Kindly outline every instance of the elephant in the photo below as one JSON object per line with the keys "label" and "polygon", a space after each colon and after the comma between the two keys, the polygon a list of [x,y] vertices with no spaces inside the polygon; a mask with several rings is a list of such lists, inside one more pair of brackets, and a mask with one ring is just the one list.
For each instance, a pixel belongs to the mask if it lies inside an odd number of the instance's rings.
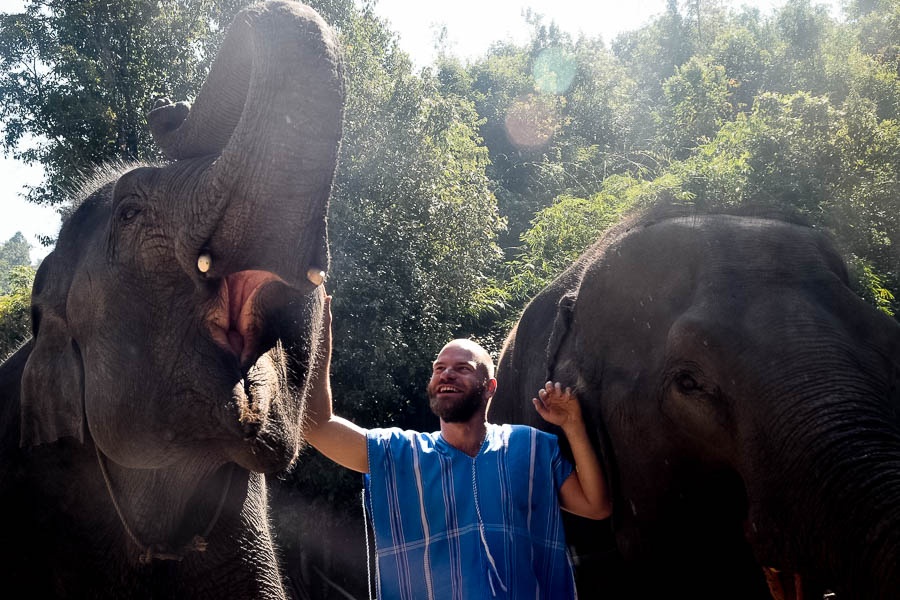
{"label": "elephant", "polygon": [[604,466],[613,499],[613,516],[600,528],[572,518],[567,523],[580,594],[583,598],[791,598],[884,599],[900,597],[900,323],[863,301],[851,288],[847,267],[832,235],[780,210],[702,212],[668,204],[631,216],[602,235],[580,258],[529,302],[503,344],[497,368],[498,390],[489,408],[489,420],[542,426],[527,399],[548,379],[567,383],[580,398],[593,444]]}
{"label": "elephant", "polygon": [[55,248],[40,265],[32,290],[32,338],[0,366],[0,503],[6,516],[0,548],[0,574],[36,598],[288,598],[267,506],[266,476],[292,468],[304,443],[304,411],[318,352],[324,294],[322,285],[328,266],[327,212],[341,140],[345,94],[341,50],[335,33],[312,8],[293,1],[275,1],[247,7],[236,16],[193,104],[160,99],[147,115],[151,135],[169,161],[155,165],[119,166],[97,174],[62,225]]}

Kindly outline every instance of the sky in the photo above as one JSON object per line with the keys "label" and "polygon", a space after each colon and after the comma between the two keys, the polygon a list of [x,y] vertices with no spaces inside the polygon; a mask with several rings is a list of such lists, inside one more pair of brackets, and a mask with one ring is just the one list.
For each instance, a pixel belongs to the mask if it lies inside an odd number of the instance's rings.
{"label": "sky", "polygon": [[[527,7],[576,37],[582,33],[588,36],[601,36],[608,44],[617,34],[636,29],[665,10],[666,0],[450,0],[446,1],[378,0],[375,7],[376,13],[387,19],[392,29],[398,33],[400,47],[409,53],[418,68],[429,65],[434,57],[436,36],[441,27],[446,27],[449,50],[463,59],[473,59],[482,54],[494,41],[526,42],[529,29],[523,14]],[[55,210],[28,203],[21,199],[25,186],[41,183],[43,173],[39,166],[28,166],[0,154],[0,242],[7,240],[19,230],[32,245],[32,260],[43,258],[52,248],[42,247],[37,240],[37,235],[56,236],[61,222]],[[784,0],[733,0],[733,6],[749,5],[767,13],[784,4]],[[836,13],[839,0],[820,0]],[[5,0],[3,10],[15,10],[20,1],[13,0],[9,6]]]}

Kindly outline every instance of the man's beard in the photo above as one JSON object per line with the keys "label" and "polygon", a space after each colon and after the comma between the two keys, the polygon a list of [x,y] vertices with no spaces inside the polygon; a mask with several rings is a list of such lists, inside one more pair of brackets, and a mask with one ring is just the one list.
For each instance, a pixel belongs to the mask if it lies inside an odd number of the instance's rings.
{"label": "man's beard", "polygon": [[437,394],[430,389],[428,390],[429,404],[433,413],[445,422],[452,423],[468,422],[482,406],[484,388],[484,384],[482,383],[468,393],[463,396],[453,403],[445,403],[439,404],[437,400]]}

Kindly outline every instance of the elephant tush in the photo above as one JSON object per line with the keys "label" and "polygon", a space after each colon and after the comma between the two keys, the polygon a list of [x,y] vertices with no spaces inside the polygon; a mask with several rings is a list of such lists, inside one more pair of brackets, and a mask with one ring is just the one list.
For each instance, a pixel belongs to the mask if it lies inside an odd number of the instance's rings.
{"label": "elephant tush", "polygon": [[305,395],[315,363],[322,312],[322,280],[328,267],[326,217],[342,130],[344,90],[340,53],[335,34],[310,7],[283,0],[252,6],[237,15],[194,105],[160,101],[147,117],[151,132],[170,162],[160,166],[139,166],[104,175],[63,223],[56,247],[39,267],[32,294],[33,338],[0,367],[0,504],[5,515],[0,553],[0,574],[35,598],[287,598],[268,518],[265,475],[291,467],[303,442]]}
{"label": "elephant tush", "polygon": [[670,207],[635,216],[605,233],[580,259],[532,300],[505,342],[498,365],[498,391],[489,409],[490,421],[541,424],[527,399],[548,378],[568,383],[578,392],[595,447],[602,457],[613,496],[613,514],[606,527],[589,531],[587,522],[570,521],[579,590],[583,598],[794,598],[879,599],[900,598],[900,324],[862,301],[848,286],[848,270],[828,234],[781,215],[694,214]]}

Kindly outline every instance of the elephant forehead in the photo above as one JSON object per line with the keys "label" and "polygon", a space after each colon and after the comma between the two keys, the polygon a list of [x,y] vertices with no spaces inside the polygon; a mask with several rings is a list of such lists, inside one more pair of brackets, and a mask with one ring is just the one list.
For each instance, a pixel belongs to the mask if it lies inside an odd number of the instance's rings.
{"label": "elephant forehead", "polygon": [[702,255],[702,263],[707,267],[701,271],[709,277],[750,278],[774,278],[789,277],[793,279],[816,274],[833,273],[842,262],[824,235],[810,228],[773,220],[716,216],[707,218],[701,226],[692,226],[683,222],[673,222],[670,238],[676,246],[685,238],[692,238]]}
{"label": "elephant forehead", "polygon": [[811,229],[778,221],[720,216],[672,219],[641,229],[634,230],[616,242],[595,266],[593,276],[608,277],[612,293],[628,295],[646,294],[654,288],[667,294],[688,293],[692,294],[709,286],[735,287],[773,283],[845,280],[846,276],[842,261],[824,235]]}

